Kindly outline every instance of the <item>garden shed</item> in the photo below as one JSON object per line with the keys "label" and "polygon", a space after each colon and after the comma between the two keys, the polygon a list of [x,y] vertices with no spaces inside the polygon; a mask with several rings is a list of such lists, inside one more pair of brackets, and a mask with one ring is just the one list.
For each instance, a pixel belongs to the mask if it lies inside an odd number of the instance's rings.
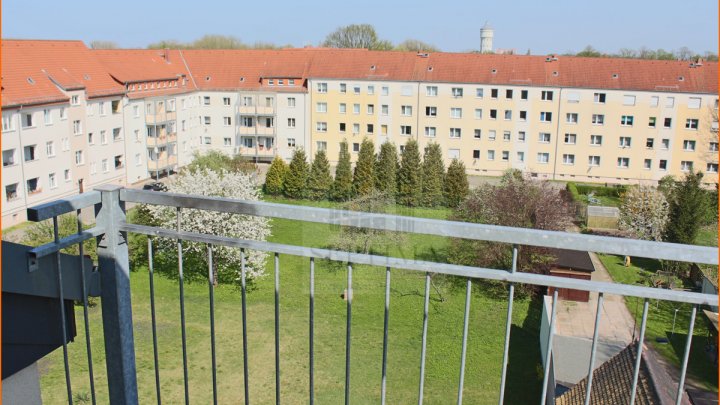
{"label": "garden shed", "polygon": [[591,205],[587,207],[587,227],[594,229],[618,229],[619,214],[619,210],[617,207],[601,206],[593,206]]}

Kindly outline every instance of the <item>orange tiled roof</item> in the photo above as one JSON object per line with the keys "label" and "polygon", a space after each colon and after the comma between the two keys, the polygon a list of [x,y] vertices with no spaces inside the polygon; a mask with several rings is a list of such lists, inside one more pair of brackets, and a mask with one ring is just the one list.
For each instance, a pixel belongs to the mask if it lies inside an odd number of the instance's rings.
{"label": "orange tiled roof", "polygon": [[85,89],[89,98],[123,94],[124,88],[112,79],[106,70],[81,41],[6,40],[2,40],[2,106],[13,106],[27,104],[38,104],[63,101],[68,99],[60,89],[69,90]]}
{"label": "orange tiled roof", "polygon": [[174,80],[181,76],[189,76],[177,50],[141,50],[135,49],[115,50],[93,50],[92,52],[106,68],[111,76],[121,83],[128,83],[161,80]]}

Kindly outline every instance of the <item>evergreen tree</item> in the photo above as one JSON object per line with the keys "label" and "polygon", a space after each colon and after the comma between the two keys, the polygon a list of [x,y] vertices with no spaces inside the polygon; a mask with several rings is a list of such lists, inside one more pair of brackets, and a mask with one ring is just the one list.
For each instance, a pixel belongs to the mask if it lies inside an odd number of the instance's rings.
{"label": "evergreen tree", "polygon": [[439,144],[434,142],[429,144],[425,151],[422,166],[422,172],[423,176],[422,187],[423,192],[422,199],[422,206],[432,207],[444,205],[444,197],[443,188],[445,173],[441,149]]}
{"label": "evergreen tree", "polygon": [[269,168],[265,178],[264,190],[267,195],[281,195],[283,192],[283,184],[288,171],[288,166],[284,160],[278,156],[276,156]]}
{"label": "evergreen tree", "polygon": [[446,202],[449,207],[458,207],[466,198],[469,192],[469,186],[465,167],[463,163],[457,159],[453,159],[447,170],[447,174],[445,178],[445,196]]}
{"label": "evergreen tree", "polygon": [[401,155],[401,159],[400,168],[398,174],[398,203],[409,206],[417,206],[421,204],[422,190],[422,184],[421,161],[420,154],[418,148],[418,143],[412,139],[407,142]]}
{"label": "evergreen tree", "polygon": [[287,197],[297,199],[304,198],[306,194],[309,171],[309,167],[304,149],[299,148],[294,151],[287,175],[285,176],[284,187],[284,193]]}
{"label": "evergreen tree", "polygon": [[308,181],[307,194],[308,197],[315,200],[319,200],[327,198],[333,179],[330,173],[329,164],[325,150],[318,150],[313,161]]}
{"label": "evergreen tree", "polygon": [[353,179],[353,190],[356,196],[364,196],[370,194],[374,189],[374,171],[375,159],[374,144],[369,138],[364,138],[361,144],[357,162],[355,167]]}
{"label": "evergreen tree", "polygon": [[375,168],[375,186],[377,190],[385,194],[392,199],[395,195],[397,191],[397,181],[398,159],[396,147],[394,143],[387,141],[381,145]]}
{"label": "evergreen tree", "polygon": [[694,244],[700,227],[708,209],[708,200],[706,196],[706,191],[701,187],[703,174],[700,172],[689,172],[682,181],[677,183],[673,189],[670,204],[669,222],[667,227],[665,240],[669,242],[688,244]]}
{"label": "evergreen tree", "polygon": [[338,160],[338,164],[336,168],[335,177],[331,190],[331,199],[338,201],[346,201],[352,198],[352,173],[347,141],[343,140],[340,144],[340,148]]}

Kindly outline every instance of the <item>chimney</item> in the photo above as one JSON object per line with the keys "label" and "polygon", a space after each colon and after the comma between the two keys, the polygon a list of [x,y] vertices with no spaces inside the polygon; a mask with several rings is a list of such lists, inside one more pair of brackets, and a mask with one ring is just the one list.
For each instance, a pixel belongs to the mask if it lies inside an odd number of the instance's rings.
{"label": "chimney", "polygon": [[170,63],[169,50],[169,48],[164,48],[163,57],[165,59],[166,63]]}

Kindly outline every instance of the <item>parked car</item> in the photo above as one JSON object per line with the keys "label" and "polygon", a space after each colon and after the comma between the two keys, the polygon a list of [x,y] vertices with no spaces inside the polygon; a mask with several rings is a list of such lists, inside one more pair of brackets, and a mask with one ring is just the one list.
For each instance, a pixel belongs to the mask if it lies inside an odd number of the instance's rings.
{"label": "parked car", "polygon": [[160,191],[167,191],[167,187],[164,183],[160,182],[154,182],[152,183],[148,183],[143,186],[143,190]]}

